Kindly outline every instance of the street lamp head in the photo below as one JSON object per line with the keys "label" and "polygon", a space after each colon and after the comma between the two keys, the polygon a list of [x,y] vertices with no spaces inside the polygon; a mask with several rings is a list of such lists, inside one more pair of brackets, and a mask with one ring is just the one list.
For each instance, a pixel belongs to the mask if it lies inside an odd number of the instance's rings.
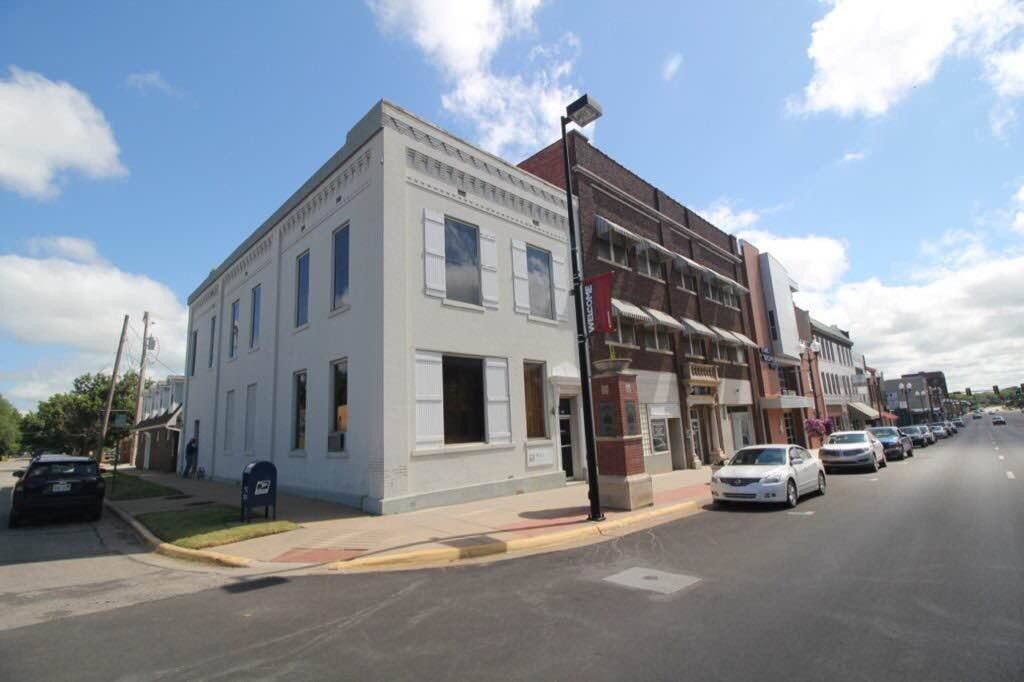
{"label": "street lamp head", "polygon": [[566,118],[572,121],[582,128],[588,125],[602,116],[602,109],[598,102],[588,95],[585,94],[579,98],[568,106],[566,112]]}
{"label": "street lamp head", "polygon": [[821,352],[822,346],[818,340],[814,340],[810,345],[810,348],[813,353],[818,354]]}

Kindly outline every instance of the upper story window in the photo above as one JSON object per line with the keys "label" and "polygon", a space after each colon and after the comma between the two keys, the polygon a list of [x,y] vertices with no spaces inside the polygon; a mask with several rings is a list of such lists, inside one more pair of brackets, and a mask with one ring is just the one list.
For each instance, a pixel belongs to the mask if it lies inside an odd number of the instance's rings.
{"label": "upper story window", "polygon": [[214,362],[214,358],[216,335],[216,316],[212,316],[210,326],[210,334],[208,354],[208,367],[212,369]]}
{"label": "upper story window", "polygon": [[631,320],[615,314],[616,326],[616,330],[608,333],[608,340],[615,343],[632,346],[639,346],[638,339],[638,325]]}
{"label": "upper story window", "polygon": [[249,348],[252,349],[258,346],[259,340],[261,316],[261,285],[256,285],[251,292],[250,334],[249,339]]}
{"label": "upper story window", "polygon": [[307,251],[300,255],[296,260],[296,287],[295,310],[295,327],[300,327],[309,323],[309,252]]}
{"label": "upper story window", "polygon": [[333,277],[332,300],[332,311],[349,305],[349,227],[346,225],[333,233]]}
{"label": "upper story window", "polygon": [[670,335],[667,329],[660,326],[653,326],[645,328],[645,345],[649,350],[666,351],[672,351],[671,345]]}
{"label": "upper story window", "polygon": [[730,308],[739,309],[739,297],[733,292],[721,286],[707,282],[703,282],[703,297]]}
{"label": "upper story window", "polygon": [[623,236],[613,231],[609,231],[605,236],[598,236],[596,241],[598,257],[612,262],[627,268],[629,267],[628,250],[628,242]]}
{"label": "upper story window", "polygon": [[686,335],[686,354],[690,356],[703,357],[703,344],[701,339],[695,335]]}
{"label": "upper story window", "polygon": [[480,249],[478,228],[446,216],[445,221],[445,252],[446,298],[476,305],[482,305],[480,270]]}
{"label": "upper story window", "polygon": [[237,354],[239,331],[240,305],[240,299],[236,299],[231,304],[231,324],[229,342],[229,358],[234,358]]}
{"label": "upper story window", "polygon": [[649,248],[637,253],[637,271],[641,274],[663,281],[664,279],[663,264],[660,260],[656,260]]}
{"label": "upper story window", "polygon": [[766,312],[769,324],[769,328],[771,339],[774,341],[778,341],[779,337],[777,323],[774,311],[770,310]]}
{"label": "upper story window", "polygon": [[528,269],[530,314],[554,320],[555,314],[552,273],[552,262],[550,252],[531,245],[527,245],[527,259]]}
{"label": "upper story window", "polygon": [[198,330],[194,329],[191,331],[190,354],[189,375],[194,377],[196,366],[196,359],[198,347]]}
{"label": "upper story window", "polygon": [[698,292],[698,279],[696,273],[683,269],[674,269],[675,281],[676,285],[683,289],[695,294]]}

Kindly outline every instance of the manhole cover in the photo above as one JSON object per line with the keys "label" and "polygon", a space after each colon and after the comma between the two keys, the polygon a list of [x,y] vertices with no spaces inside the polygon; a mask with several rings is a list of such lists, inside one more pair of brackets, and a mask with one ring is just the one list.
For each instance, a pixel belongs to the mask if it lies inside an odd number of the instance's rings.
{"label": "manhole cover", "polygon": [[671,594],[690,586],[700,581],[698,577],[682,574],[675,574],[648,568],[634,567],[604,578],[605,581],[628,588],[646,590],[664,594]]}

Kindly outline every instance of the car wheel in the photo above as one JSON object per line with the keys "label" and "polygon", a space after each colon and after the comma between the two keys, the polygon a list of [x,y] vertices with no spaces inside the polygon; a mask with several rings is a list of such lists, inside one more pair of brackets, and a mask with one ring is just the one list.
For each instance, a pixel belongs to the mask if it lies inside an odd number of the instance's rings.
{"label": "car wheel", "polygon": [[101,520],[103,511],[103,507],[102,502],[93,508],[89,516],[90,521],[95,522]]}
{"label": "car wheel", "polygon": [[8,523],[8,527],[12,529],[17,528],[20,523],[20,518],[12,511],[9,516]]}
{"label": "car wheel", "polygon": [[786,505],[790,508],[795,508],[798,503],[798,493],[796,485],[793,480],[789,480],[787,484],[787,492]]}
{"label": "car wheel", "polygon": [[907,451],[906,456],[908,457],[912,457],[914,456],[914,452],[913,449],[911,449]]}
{"label": "car wheel", "polygon": [[879,463],[876,455],[873,452],[872,457],[872,462],[870,467],[873,472],[878,472],[879,468]]}
{"label": "car wheel", "polygon": [[824,496],[826,492],[827,483],[825,474],[819,471],[818,476],[818,492],[820,496]]}
{"label": "car wheel", "polygon": [[888,461],[887,456],[886,458],[883,454],[883,457],[880,463],[880,467],[884,468],[887,467]]}

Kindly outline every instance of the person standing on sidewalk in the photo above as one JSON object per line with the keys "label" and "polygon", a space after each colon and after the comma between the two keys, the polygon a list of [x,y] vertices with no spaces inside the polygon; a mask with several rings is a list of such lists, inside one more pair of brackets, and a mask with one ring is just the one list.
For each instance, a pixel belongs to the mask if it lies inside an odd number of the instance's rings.
{"label": "person standing on sidewalk", "polygon": [[197,437],[193,436],[187,444],[185,451],[185,466],[182,474],[184,478],[190,478],[195,474],[198,452]]}

